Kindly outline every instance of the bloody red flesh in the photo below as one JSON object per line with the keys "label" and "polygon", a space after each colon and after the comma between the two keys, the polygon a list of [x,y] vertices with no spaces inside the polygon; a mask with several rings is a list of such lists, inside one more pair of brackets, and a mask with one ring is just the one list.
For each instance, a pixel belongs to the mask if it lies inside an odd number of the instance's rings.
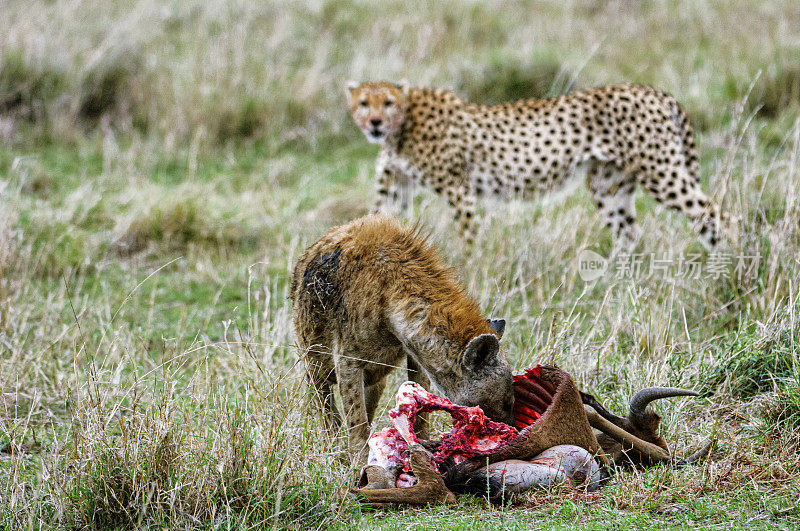
{"label": "bloody red flesh", "polygon": [[418,385],[407,381],[399,389],[397,395],[397,405],[389,414],[395,427],[408,444],[415,444],[419,442],[413,431],[413,424],[418,414],[422,412],[438,410],[447,411],[452,417],[453,429],[441,435],[441,443],[434,455],[434,463],[441,463],[450,456],[458,463],[472,456],[489,454],[503,444],[517,435],[517,431],[514,427],[501,423],[491,421],[478,406],[469,407],[456,405],[444,398],[431,394]]}
{"label": "bloody red flesh", "polygon": [[[441,463],[448,458],[453,458],[458,463],[474,456],[490,454],[516,436],[518,431],[536,422],[552,403],[555,390],[552,384],[541,379],[541,367],[537,366],[514,376],[515,405],[514,410],[516,427],[493,421],[486,416],[479,406],[470,407],[457,405],[444,398],[432,394],[413,382],[406,382],[398,389],[396,406],[389,414],[397,432],[408,445],[420,443],[412,429],[418,413],[439,410],[448,412],[452,418],[453,428],[440,436],[440,444],[434,454],[434,463]],[[406,447],[394,449],[396,442],[386,441],[391,448],[392,455],[407,455]],[[370,444],[384,444],[383,441],[374,440]]]}
{"label": "bloody red flesh", "polygon": [[527,369],[522,374],[513,376],[515,397],[514,414],[516,422],[516,428],[520,430],[532,424],[542,416],[553,400],[555,389],[550,383],[541,378],[541,365]]}

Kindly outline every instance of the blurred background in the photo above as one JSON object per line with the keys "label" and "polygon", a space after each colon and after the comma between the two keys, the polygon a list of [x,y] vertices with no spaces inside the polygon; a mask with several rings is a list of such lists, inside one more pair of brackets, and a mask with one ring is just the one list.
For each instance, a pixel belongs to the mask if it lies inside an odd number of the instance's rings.
{"label": "blurred background", "polygon": [[[71,175],[105,198],[92,230],[114,228],[106,235],[135,252],[164,237],[141,225],[143,212],[153,208],[153,199],[176,187],[189,196],[183,207],[162,205],[166,238],[268,240],[261,230],[281,221],[278,197],[248,198],[259,215],[233,223],[236,214],[223,207],[211,227],[187,218],[184,236],[169,221],[192,215],[194,197],[220,198],[199,184],[218,190],[224,181],[231,191],[295,189],[302,178],[313,182],[320,194],[296,198],[304,211],[326,198],[335,213],[321,221],[342,220],[334,209],[365,211],[353,195],[363,183],[353,186],[354,162],[373,156],[347,115],[343,87],[347,80],[406,79],[413,85],[445,86],[472,100],[488,103],[520,98],[554,96],[570,89],[622,82],[647,83],[673,94],[687,111],[707,150],[720,144],[720,131],[738,111],[755,120],[760,142],[779,145],[797,116],[800,85],[797,2],[654,1],[424,2],[248,2],[68,1],[3,2],[0,23],[0,134],[4,147],[0,163],[4,173],[27,172],[25,187],[52,201],[78,185]],[[113,188],[79,178],[78,165],[89,175],[113,175]],[[345,195],[335,202],[336,184],[347,184]],[[83,223],[74,224],[79,239]],[[111,198],[126,189],[126,198]]]}
{"label": "blurred background", "polygon": [[675,95],[689,111],[695,126],[704,132],[729,120],[732,102],[747,99],[763,118],[785,118],[798,96],[797,4],[793,2],[656,1],[422,2],[350,2],[345,0],[297,2],[142,2],[4,2],[2,21],[2,137],[10,142],[35,134],[35,139],[68,142],[96,129],[157,146],[171,154],[191,147],[202,154],[215,147],[258,142],[271,155],[291,145],[297,151],[323,151],[357,140],[343,107],[343,85],[347,80],[406,79],[413,85],[445,86],[481,103],[557,94],[568,89],[620,82],[650,83]]}
{"label": "blurred background", "polygon": [[[96,1],[3,2],[0,23],[0,167],[6,176],[15,176],[22,194],[13,201],[29,215],[29,237],[53,229],[54,217],[44,212],[72,196],[84,213],[66,212],[56,218],[68,224],[77,243],[63,242],[47,253],[57,275],[60,266],[80,266],[107,257],[108,243],[117,242],[115,250],[136,254],[152,244],[180,246],[207,241],[212,245],[265,246],[275,243],[272,231],[295,216],[321,205],[316,230],[362,213],[371,200],[367,161],[375,155],[348,118],[343,86],[347,80],[406,79],[412,84],[448,87],[473,100],[489,104],[516,98],[553,96],[571,89],[621,82],[647,83],[673,94],[687,110],[704,149],[703,174],[719,174],[720,168],[709,168],[710,154],[723,143],[723,128],[740,114],[753,121],[759,143],[779,146],[797,117],[800,86],[799,8],[796,2],[653,1],[455,2],[225,2]],[[215,205],[197,216],[198,201]],[[234,205],[228,201],[229,193],[241,196]]]}

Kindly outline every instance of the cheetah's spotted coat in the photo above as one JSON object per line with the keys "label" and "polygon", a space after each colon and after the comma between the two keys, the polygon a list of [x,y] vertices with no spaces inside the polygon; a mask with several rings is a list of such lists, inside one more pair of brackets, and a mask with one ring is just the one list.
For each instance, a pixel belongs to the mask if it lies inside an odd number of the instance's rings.
{"label": "cheetah's spotted coat", "polygon": [[369,140],[381,145],[376,165],[378,192],[375,211],[386,211],[399,192],[406,203],[409,182],[419,183],[444,196],[454,208],[464,236],[471,241],[474,233],[475,198],[485,193],[505,198],[522,197],[559,188],[578,165],[587,164],[587,186],[618,243],[629,246],[638,240],[640,230],[635,220],[634,191],[638,183],[659,202],[691,218],[705,245],[713,248],[727,219],[700,188],[698,159],[693,134],[685,114],[673,97],[648,86],[620,85],[584,90],[545,100],[533,99],[488,106],[467,102],[446,90],[400,86],[385,82],[372,82],[349,86],[351,115]]}

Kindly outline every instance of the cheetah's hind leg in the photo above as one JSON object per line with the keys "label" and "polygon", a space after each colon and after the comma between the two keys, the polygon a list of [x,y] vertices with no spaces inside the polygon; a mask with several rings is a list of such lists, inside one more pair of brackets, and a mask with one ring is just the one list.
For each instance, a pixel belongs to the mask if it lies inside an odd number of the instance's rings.
{"label": "cheetah's hind leg", "polygon": [[605,225],[611,230],[614,241],[614,253],[621,252],[633,252],[641,237],[641,229],[637,222],[634,199],[635,187],[635,179],[627,172],[622,171],[616,164],[592,159],[588,162],[587,177],[587,184],[597,207],[606,220]]}
{"label": "cheetah's hind leg", "polygon": [[738,239],[738,234],[735,230],[735,224],[727,214],[721,211],[720,207],[706,198],[707,202],[699,214],[692,212],[685,214],[693,220],[693,228],[700,235],[700,240],[706,248],[710,251],[716,250],[720,242],[723,238],[730,243],[736,243]]}
{"label": "cheetah's hind leg", "polygon": [[644,187],[656,200],[671,209],[683,213],[692,223],[693,230],[698,233],[701,243],[710,251],[715,250],[722,239],[726,239],[729,243],[735,243],[738,239],[737,225],[738,221],[727,214],[703,192],[696,180],[685,179],[674,181],[663,187]]}

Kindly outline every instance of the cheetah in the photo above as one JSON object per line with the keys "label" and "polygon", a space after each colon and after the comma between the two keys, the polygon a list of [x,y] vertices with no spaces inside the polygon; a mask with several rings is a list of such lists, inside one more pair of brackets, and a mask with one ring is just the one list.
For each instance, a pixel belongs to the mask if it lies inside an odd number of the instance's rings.
{"label": "cheetah", "polygon": [[[512,377],[510,367],[499,342],[505,327],[504,320],[485,318],[455,276],[415,227],[405,225],[389,215],[367,216],[332,229],[301,256],[295,267],[291,285],[294,325],[299,347],[307,362],[308,375],[324,412],[334,428],[342,423],[331,391],[338,382],[351,452],[364,458],[371,425],[388,373],[406,359],[409,379],[429,389],[431,384],[455,404],[480,405],[490,418],[510,424],[514,423]],[[416,427],[426,436],[426,421],[422,417]]]}
{"label": "cheetah", "polygon": [[463,101],[451,91],[380,82],[347,85],[351,117],[370,142],[381,144],[376,162],[377,196],[373,211],[386,213],[399,199],[407,209],[409,185],[420,184],[445,197],[455,212],[455,217],[467,242],[473,242],[476,197],[486,194],[508,199],[515,197],[525,198],[562,188],[577,166],[586,166],[586,183],[618,246],[630,250],[640,238],[634,203],[634,192],[637,184],[661,203],[688,216],[706,248],[713,248],[729,223],[726,215],[700,190],[698,152],[687,116],[673,97],[649,86],[624,84],[577,91],[551,99],[530,99],[489,106]]}

